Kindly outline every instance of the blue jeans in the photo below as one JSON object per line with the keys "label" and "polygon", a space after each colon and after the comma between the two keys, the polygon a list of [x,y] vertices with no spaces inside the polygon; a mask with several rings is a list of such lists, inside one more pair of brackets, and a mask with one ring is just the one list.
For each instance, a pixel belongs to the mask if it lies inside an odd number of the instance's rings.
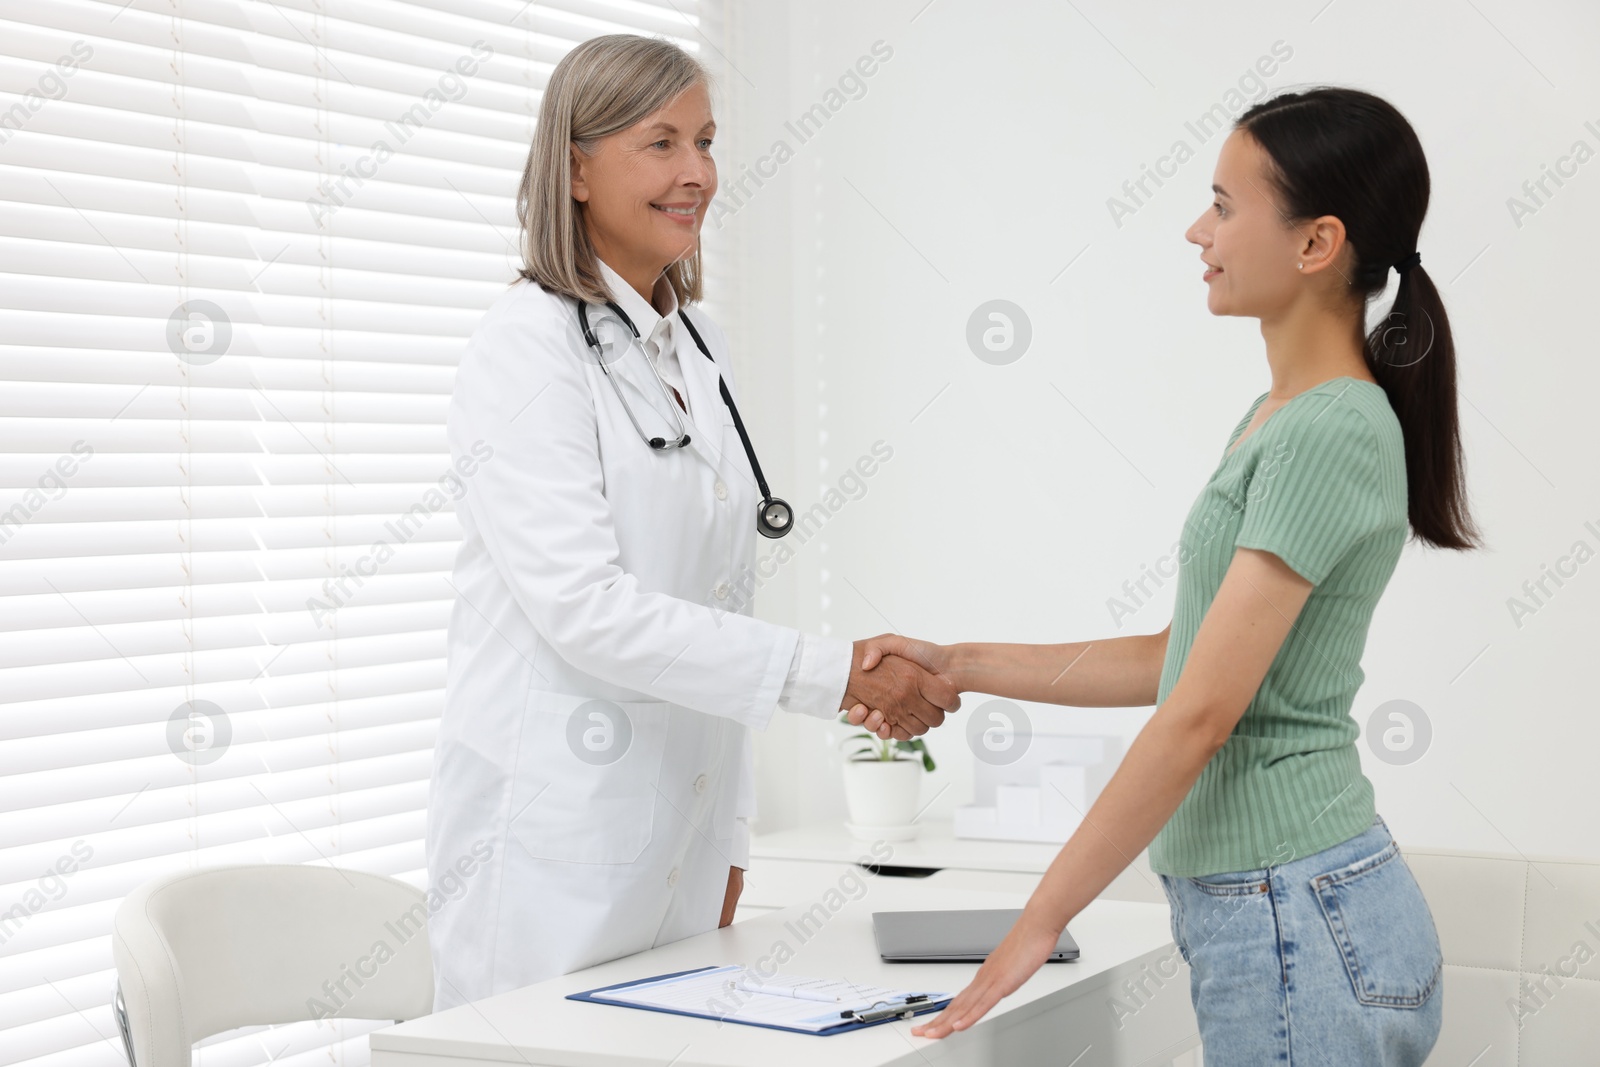
{"label": "blue jeans", "polygon": [[1302,1067],[1393,1067],[1422,1064],[1440,1033],[1442,1005],[1442,955],[1430,909],[1381,816],[1367,830],[1342,843],[1274,867],[1197,877],[1159,876],[1171,905],[1173,939],[1191,969],[1191,992],[1207,1067],[1246,1067],[1279,1063]]}

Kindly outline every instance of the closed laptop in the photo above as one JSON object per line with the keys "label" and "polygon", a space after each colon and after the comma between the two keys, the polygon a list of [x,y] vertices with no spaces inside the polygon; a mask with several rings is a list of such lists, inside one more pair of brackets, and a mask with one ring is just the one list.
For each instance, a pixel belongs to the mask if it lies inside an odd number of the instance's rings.
{"label": "closed laptop", "polygon": [[[982,962],[1006,936],[1022,914],[1022,909],[969,909],[957,910],[872,912],[874,936],[880,956],[887,961],[928,962]],[[1064,929],[1047,962],[1071,961],[1079,958],[1079,948],[1069,933]]]}

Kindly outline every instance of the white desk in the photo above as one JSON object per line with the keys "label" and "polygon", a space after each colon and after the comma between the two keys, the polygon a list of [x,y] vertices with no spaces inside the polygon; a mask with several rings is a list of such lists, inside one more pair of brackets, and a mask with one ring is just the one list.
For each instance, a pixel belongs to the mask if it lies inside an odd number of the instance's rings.
{"label": "white desk", "polygon": [[[978,964],[888,964],[878,958],[871,931],[870,912],[895,909],[1021,907],[1028,894],[940,887],[937,875],[927,879],[869,878],[854,899],[818,896],[735,924],[482,1001],[371,1033],[372,1067],[480,1067],[497,1062],[525,1067],[801,1067],[825,1057],[829,1067],[1044,1064],[1101,1067],[1165,1064],[1196,1040],[1186,974],[1172,944],[1165,905],[1098,899],[1068,926],[1083,953],[1076,963],[1049,963],[973,1028],[940,1040],[913,1037],[909,1030],[935,1013],[823,1038],[614,1006],[564,1000],[567,993],[637,978],[713,964],[755,964],[783,941],[795,954],[779,973],[839,977],[885,985],[959,991],[976,971]],[[1137,1011],[1118,1020],[1112,998]],[[808,912],[815,918],[809,931],[794,925]],[[1140,992],[1130,996],[1128,982],[1137,983]]]}

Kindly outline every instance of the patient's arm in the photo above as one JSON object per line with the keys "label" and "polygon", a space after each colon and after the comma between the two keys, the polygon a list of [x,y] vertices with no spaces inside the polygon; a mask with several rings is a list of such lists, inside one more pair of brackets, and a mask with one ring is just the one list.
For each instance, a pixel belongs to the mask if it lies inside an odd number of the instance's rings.
{"label": "patient's arm", "polygon": [[[1051,644],[962,643],[944,646],[891,634],[868,639],[862,667],[868,671],[886,654],[901,655],[950,680],[959,692],[975,691],[1014,699],[1081,707],[1141,707],[1155,704],[1171,624],[1160,633],[1150,635],[1129,635],[1092,641]],[[867,714],[858,703],[849,713],[849,720],[883,737],[893,736],[898,720],[872,708]]]}

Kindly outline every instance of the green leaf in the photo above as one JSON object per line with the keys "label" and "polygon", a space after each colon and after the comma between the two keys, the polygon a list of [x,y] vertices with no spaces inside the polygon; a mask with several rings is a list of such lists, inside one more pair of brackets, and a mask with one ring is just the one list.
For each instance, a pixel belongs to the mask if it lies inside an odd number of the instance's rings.
{"label": "green leaf", "polygon": [[935,768],[935,764],[928,750],[923,738],[918,737],[910,740],[898,740],[894,743],[899,751],[917,754],[921,754],[924,770],[931,773]]}

